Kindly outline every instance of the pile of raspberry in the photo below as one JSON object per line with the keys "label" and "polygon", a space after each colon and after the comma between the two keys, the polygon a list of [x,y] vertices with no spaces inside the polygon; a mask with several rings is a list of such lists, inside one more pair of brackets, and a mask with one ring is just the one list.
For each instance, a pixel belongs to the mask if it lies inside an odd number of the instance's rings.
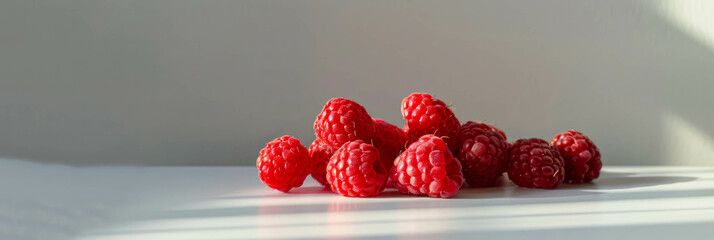
{"label": "pile of raspberry", "polygon": [[442,198],[452,197],[463,187],[493,187],[503,180],[504,172],[516,186],[530,188],[553,189],[564,183],[578,184],[590,182],[598,177],[602,164],[599,150],[587,136],[575,130],[570,130],[556,135],[550,142],[539,138],[521,139],[510,143],[503,130],[479,121],[471,121],[461,124],[448,104],[425,93],[412,93],[401,102],[401,112],[406,122],[403,128],[370,116],[364,107],[354,101],[343,98],[335,98],[328,101],[317,116],[313,125],[316,138],[307,149],[298,139],[290,136],[282,136],[270,142],[260,151],[257,161],[260,180],[269,187],[285,192],[301,186],[308,175],[324,186],[341,195],[349,197],[369,197],[378,195],[388,187],[396,188],[399,192],[406,194]]}

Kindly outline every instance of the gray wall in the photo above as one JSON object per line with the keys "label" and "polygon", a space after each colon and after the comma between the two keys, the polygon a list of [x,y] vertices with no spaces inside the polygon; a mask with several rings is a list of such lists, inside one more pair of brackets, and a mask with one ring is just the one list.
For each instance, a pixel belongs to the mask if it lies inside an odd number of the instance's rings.
{"label": "gray wall", "polygon": [[606,165],[714,165],[714,93],[714,34],[711,3],[632,1],[245,1],[183,1],[165,0],[85,1],[50,0],[44,1],[0,1],[0,157],[46,162],[75,164],[218,165],[254,164],[259,149],[268,141],[285,134],[298,136],[306,146],[313,140],[312,121],[328,98],[343,96],[362,103],[372,115],[402,126],[399,101],[413,91],[429,92],[453,104],[457,116],[463,121],[479,118],[503,128],[511,139],[526,137],[551,138],[554,134],[574,127],[588,134],[600,145]]}

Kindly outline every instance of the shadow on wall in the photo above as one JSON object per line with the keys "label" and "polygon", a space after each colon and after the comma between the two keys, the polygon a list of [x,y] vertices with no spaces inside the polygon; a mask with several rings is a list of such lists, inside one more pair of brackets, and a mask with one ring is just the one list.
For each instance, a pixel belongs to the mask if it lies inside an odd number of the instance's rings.
{"label": "shadow on wall", "polygon": [[[689,73],[682,73],[679,81],[669,81],[667,97],[674,103],[668,107],[672,110],[662,112],[662,120],[665,137],[668,141],[667,146],[670,163],[678,162],[693,165],[714,165],[714,128],[711,123],[711,119],[714,115],[711,111],[704,110],[712,103],[710,90],[714,88],[711,75],[693,76]],[[669,0],[662,3],[659,7],[660,13],[679,29],[708,48],[710,53],[714,52],[714,24],[714,17],[711,13],[714,9],[714,3],[710,2],[682,1]],[[699,79],[693,83],[685,80],[690,78]]]}
{"label": "shadow on wall", "polygon": [[361,102],[372,115],[402,126],[398,109],[401,99],[414,91],[425,91],[454,104],[455,113],[463,121],[481,119],[505,129],[510,138],[533,137],[548,138],[570,128],[582,130],[599,144],[606,165],[688,164],[713,165],[714,111],[707,111],[713,102],[714,48],[709,13],[712,4],[670,0],[662,3],[590,3],[545,1],[537,4],[500,2],[445,4],[426,1],[364,2],[191,2],[153,1],[91,2],[67,1],[62,3],[0,2],[0,27],[6,34],[0,35],[0,157],[78,164],[201,165],[251,165],[263,143],[285,134],[298,136],[306,146],[315,138],[310,125],[326,100],[341,95]]}

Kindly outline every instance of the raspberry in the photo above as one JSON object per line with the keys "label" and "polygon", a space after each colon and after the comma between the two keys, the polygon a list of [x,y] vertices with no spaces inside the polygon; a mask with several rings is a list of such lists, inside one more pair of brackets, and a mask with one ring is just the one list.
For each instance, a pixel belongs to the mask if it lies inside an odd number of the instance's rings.
{"label": "raspberry", "polygon": [[353,197],[366,197],[378,195],[384,188],[387,180],[388,174],[381,162],[379,158],[379,150],[371,144],[365,143],[361,140],[357,140],[346,143],[335,152],[327,165],[327,180],[333,191],[344,196]]}
{"label": "raspberry", "polygon": [[[482,122],[477,120],[477,123],[482,124],[484,124],[492,131],[500,133],[504,138],[505,139],[507,139],[507,137],[504,131],[492,125],[486,124]],[[463,128],[463,125],[462,126]]]}
{"label": "raspberry", "polygon": [[533,188],[552,189],[558,186],[563,182],[564,176],[563,160],[557,149],[544,140],[535,138],[529,139],[520,139],[513,144],[509,157],[508,170],[508,177],[517,185],[522,187]]}
{"label": "raspberry", "polygon": [[407,194],[421,195],[425,194],[431,197],[437,197],[446,198],[455,195],[463,183],[463,176],[461,170],[461,164],[454,158],[442,138],[429,134],[423,136],[415,142],[410,145],[395,161],[395,165],[391,171],[391,178],[395,183],[396,188],[401,192]]}
{"label": "raspberry", "polygon": [[[507,143],[507,152],[506,159],[508,162],[510,154],[510,153],[513,146],[513,142],[509,141]],[[507,166],[505,170],[504,168],[504,172],[507,172]]]}
{"label": "raspberry", "polygon": [[589,138],[578,131],[570,130],[557,135],[552,139],[551,144],[557,148],[563,157],[565,166],[565,183],[584,183],[589,182],[599,177],[600,170],[602,166],[601,157],[599,150]]}
{"label": "raspberry", "polygon": [[431,134],[441,137],[448,137],[444,139],[453,154],[457,155],[459,146],[458,139],[460,124],[454,114],[444,102],[435,98],[428,94],[424,93],[412,93],[402,101],[401,109],[403,117],[407,120],[405,127],[409,143],[416,142],[422,135]]}
{"label": "raspberry", "polygon": [[325,187],[329,187],[326,177],[326,168],[329,161],[335,150],[332,146],[326,144],[319,140],[315,140],[308,149],[309,155],[312,161],[313,165],[311,175],[315,180]]}
{"label": "raspberry", "polygon": [[493,186],[500,176],[501,177],[507,168],[507,156],[508,144],[503,134],[496,128],[487,124],[470,121],[461,126],[460,133],[460,137],[461,147],[459,157],[463,170],[465,181],[472,187],[484,187]]}
{"label": "raspberry", "polygon": [[357,103],[348,99],[340,98],[333,98],[326,103],[321,112],[317,116],[313,126],[318,139],[330,145],[336,149],[346,142],[357,140],[362,140],[366,142],[370,141],[374,135],[375,131],[374,123],[371,118],[363,107]]}
{"label": "raspberry", "polygon": [[400,128],[394,125],[388,123],[380,119],[373,119],[375,124],[376,132],[372,142],[375,147],[379,148],[382,163],[388,171],[391,169],[397,156],[406,148],[406,144],[407,138],[405,132]]}
{"label": "raspberry", "polygon": [[271,188],[286,192],[293,188],[301,186],[310,171],[311,165],[311,161],[306,148],[302,145],[298,139],[286,135],[269,142],[260,152],[256,164],[259,171],[259,177],[261,181]]}

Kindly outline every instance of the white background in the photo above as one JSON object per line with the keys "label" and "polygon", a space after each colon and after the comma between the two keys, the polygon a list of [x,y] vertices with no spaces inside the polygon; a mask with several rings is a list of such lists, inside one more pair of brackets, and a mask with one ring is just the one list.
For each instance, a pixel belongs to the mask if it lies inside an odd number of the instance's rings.
{"label": "white background", "polygon": [[314,139],[311,121],[330,97],[347,97],[362,103],[372,115],[402,126],[398,103],[412,91],[428,92],[450,103],[462,122],[479,118],[505,130],[510,139],[525,137],[551,138],[556,133],[573,128],[587,133],[600,147],[605,165],[714,165],[714,94],[714,4],[687,1],[239,1],[4,1],[0,2],[0,157],[53,163],[129,165],[251,165],[264,143],[287,133],[299,137],[306,146]]}

